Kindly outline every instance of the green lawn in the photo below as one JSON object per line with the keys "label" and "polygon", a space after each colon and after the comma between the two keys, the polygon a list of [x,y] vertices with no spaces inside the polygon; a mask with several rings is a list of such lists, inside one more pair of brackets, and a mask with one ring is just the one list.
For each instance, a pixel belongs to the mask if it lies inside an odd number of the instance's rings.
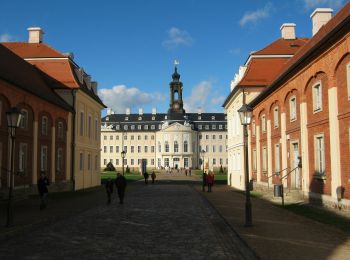
{"label": "green lawn", "polygon": [[[142,179],[143,179],[143,175],[142,177],[139,172],[131,172],[129,173],[125,173],[124,175],[128,182],[129,181],[136,181]],[[104,171],[106,172],[101,172],[101,182],[103,183],[109,178],[115,179],[116,177],[116,172],[114,171]]]}

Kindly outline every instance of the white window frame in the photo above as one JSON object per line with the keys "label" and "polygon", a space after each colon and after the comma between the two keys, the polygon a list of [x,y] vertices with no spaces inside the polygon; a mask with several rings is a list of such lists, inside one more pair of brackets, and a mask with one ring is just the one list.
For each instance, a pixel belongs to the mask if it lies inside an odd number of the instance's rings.
{"label": "white window frame", "polygon": [[262,133],[265,133],[266,131],[266,116],[264,113],[261,117],[261,129]]}
{"label": "white window frame", "polygon": [[322,97],[322,86],[321,81],[319,81],[313,85],[312,88],[313,106],[313,112],[316,113],[320,112],[323,110]]}
{"label": "white window frame", "polygon": [[27,167],[28,155],[28,144],[26,143],[20,143],[19,146],[19,156],[18,171],[20,172],[24,172]]}
{"label": "white window frame", "polygon": [[277,106],[275,106],[273,110],[274,120],[274,127],[275,129],[279,127],[279,107]]}
{"label": "white window frame", "polygon": [[187,153],[188,151],[188,141],[184,141],[184,143],[183,152]]}
{"label": "white window frame", "polygon": [[348,100],[350,100],[350,61],[346,66],[346,70],[347,84],[348,96]]}
{"label": "white window frame", "polygon": [[275,165],[275,173],[280,172],[281,168],[280,167],[280,144],[275,144],[275,161],[274,159]]}
{"label": "white window frame", "polygon": [[315,172],[316,172],[321,175],[324,175],[325,173],[326,166],[325,157],[325,143],[324,134],[316,134],[318,135],[314,135],[314,140],[315,160]]}
{"label": "white window frame", "polygon": [[174,153],[178,153],[179,151],[179,145],[177,141],[174,141]]}
{"label": "white window frame", "polygon": [[[28,110],[24,109],[21,109],[22,117],[20,124],[20,128],[25,129],[29,128],[28,127]],[[1,109],[0,111],[1,113]],[[1,120],[1,116],[0,118]]]}
{"label": "white window frame", "polygon": [[267,172],[267,148],[268,147],[264,146],[262,148],[262,170],[263,172]]}
{"label": "white window frame", "polygon": [[293,97],[290,97],[289,101],[290,115],[290,122],[296,121],[297,119],[297,100],[295,95],[291,96]]}
{"label": "white window frame", "polygon": [[48,159],[48,147],[44,145],[42,146],[41,147],[41,154],[40,167],[41,171],[47,171],[48,169],[47,165]]}
{"label": "white window frame", "polygon": [[257,170],[257,153],[256,149],[253,149],[252,153],[254,154],[252,154],[253,160],[253,165],[252,165],[253,167],[253,171],[256,172]]}
{"label": "white window frame", "polygon": [[46,116],[42,116],[41,121],[41,133],[43,136],[47,136],[48,134],[48,117]]}

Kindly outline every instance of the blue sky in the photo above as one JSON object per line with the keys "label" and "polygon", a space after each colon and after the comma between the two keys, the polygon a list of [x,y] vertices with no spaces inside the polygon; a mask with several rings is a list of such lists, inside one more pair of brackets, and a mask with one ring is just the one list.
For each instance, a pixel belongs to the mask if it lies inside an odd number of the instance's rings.
{"label": "blue sky", "polygon": [[126,107],[130,107],[134,113],[141,107],[149,113],[152,107],[156,107],[158,112],[166,112],[169,105],[169,84],[174,67],[173,62],[175,58],[181,63],[178,67],[184,87],[184,98],[187,112],[196,112],[199,107],[206,112],[223,112],[222,104],[230,90],[230,83],[238,69],[245,61],[251,51],[258,50],[280,37],[280,26],[286,22],[296,23],[296,37],[311,37],[311,24],[310,15],[316,7],[332,7],[336,13],[346,0],[239,0],[147,0],[84,1],[80,0],[70,1],[66,0],[10,1],[2,1],[0,21],[0,41],[27,41],[27,27],[40,26],[45,30],[44,42],[62,52],[73,52],[77,63],[99,83],[99,93],[104,102],[118,112],[124,113]]}

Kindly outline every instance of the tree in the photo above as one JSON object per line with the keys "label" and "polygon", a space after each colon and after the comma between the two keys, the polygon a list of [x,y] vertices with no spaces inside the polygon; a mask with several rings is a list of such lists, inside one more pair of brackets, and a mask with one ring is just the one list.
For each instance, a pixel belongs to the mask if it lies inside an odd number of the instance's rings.
{"label": "tree", "polygon": [[114,168],[113,163],[109,162],[104,170],[105,171],[115,171],[115,166]]}

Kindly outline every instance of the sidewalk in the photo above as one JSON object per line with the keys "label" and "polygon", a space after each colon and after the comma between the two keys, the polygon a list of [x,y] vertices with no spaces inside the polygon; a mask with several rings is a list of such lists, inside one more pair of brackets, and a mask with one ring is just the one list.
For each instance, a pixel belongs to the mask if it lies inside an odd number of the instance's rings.
{"label": "sidewalk", "polygon": [[[215,185],[212,193],[202,192],[207,199],[248,244],[262,259],[349,259],[350,255],[350,235],[337,229],[327,225],[319,223],[277,207],[262,199],[252,198],[252,205],[253,227],[248,228],[244,227],[245,213],[245,198],[244,194],[237,192],[225,185]],[[196,189],[201,192],[201,187],[196,185]]]}

